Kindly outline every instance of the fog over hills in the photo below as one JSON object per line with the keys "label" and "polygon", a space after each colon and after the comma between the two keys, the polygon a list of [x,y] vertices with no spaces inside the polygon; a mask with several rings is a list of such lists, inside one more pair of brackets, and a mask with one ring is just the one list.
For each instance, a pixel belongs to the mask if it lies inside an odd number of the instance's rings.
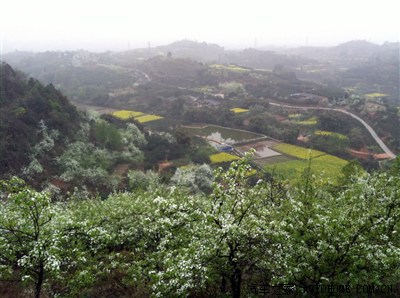
{"label": "fog over hills", "polygon": [[185,1],[137,0],[133,1],[117,0],[112,1],[100,0],[95,2],[90,0],[76,1],[58,0],[54,1],[46,0],[4,0],[1,7],[3,12],[0,22],[3,52],[8,52],[16,50],[29,51],[63,50],[116,51],[145,47],[150,43],[153,47],[169,43],[174,40],[188,39],[220,44],[229,49],[242,49],[252,47],[262,47],[270,45],[287,46],[332,46],[352,39],[361,39],[380,44],[386,41],[392,42],[399,41],[399,2],[391,0],[370,0],[361,2],[357,0],[343,1],[326,0],[322,1],[308,0],[297,1],[293,0],[271,0],[267,1],[249,0]]}

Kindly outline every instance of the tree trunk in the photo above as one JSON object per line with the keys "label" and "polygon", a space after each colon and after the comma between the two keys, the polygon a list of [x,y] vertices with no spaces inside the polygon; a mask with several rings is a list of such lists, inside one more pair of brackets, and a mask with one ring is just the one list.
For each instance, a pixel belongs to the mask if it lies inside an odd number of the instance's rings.
{"label": "tree trunk", "polygon": [[237,268],[235,268],[234,272],[231,278],[232,296],[234,298],[240,298],[241,292],[241,277],[242,271]]}
{"label": "tree trunk", "polygon": [[224,275],[222,278],[220,289],[222,293],[226,293],[226,280]]}
{"label": "tree trunk", "polygon": [[44,279],[44,267],[42,261],[39,266],[38,278],[36,284],[35,298],[40,298],[42,286]]}

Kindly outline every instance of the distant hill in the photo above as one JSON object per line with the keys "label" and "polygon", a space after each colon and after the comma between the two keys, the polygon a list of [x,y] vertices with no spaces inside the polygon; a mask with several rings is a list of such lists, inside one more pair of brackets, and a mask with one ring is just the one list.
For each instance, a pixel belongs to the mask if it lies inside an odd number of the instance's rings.
{"label": "distant hill", "polygon": [[399,43],[385,43],[381,45],[376,44],[363,40],[354,40],[331,47],[303,47],[287,49],[280,52],[289,55],[298,55],[310,59],[340,64],[347,67],[351,67],[356,66],[374,57],[381,56],[386,56],[396,54],[398,58],[399,52]]}
{"label": "distant hill", "polygon": [[296,75],[301,79],[310,80],[343,88],[349,88],[362,95],[368,93],[373,93],[377,92],[387,94],[386,100],[394,104],[399,105],[399,80],[400,51],[399,42],[387,42],[380,45],[361,40],[354,40],[332,47],[303,47],[284,50],[280,53],[292,56],[298,56],[310,59],[310,63],[302,64],[296,71]]}
{"label": "distant hill", "polygon": [[41,123],[45,125],[48,131],[57,131],[59,136],[57,143],[53,149],[57,151],[65,140],[68,138],[72,139],[79,126],[80,117],[74,106],[51,84],[45,86],[38,81],[32,78],[28,79],[25,74],[15,70],[6,63],[2,63],[0,71],[0,177],[6,173],[11,174],[18,173],[22,168],[28,164],[32,147],[43,137],[39,132]]}
{"label": "distant hill", "polygon": [[[72,100],[109,106],[114,103],[118,94],[125,94],[125,100],[145,94],[146,99],[161,93],[151,94],[148,89],[142,90],[144,85],[150,83],[160,83],[182,88],[203,85],[216,85],[222,80],[229,80],[220,75],[219,79],[212,76],[216,73],[206,70],[216,64],[235,65],[252,69],[272,72],[277,69],[282,69],[293,78],[310,81],[332,90],[347,89],[361,95],[375,92],[387,94],[386,101],[396,104],[399,98],[399,43],[385,43],[380,45],[361,40],[350,41],[333,47],[304,47],[288,49],[263,50],[250,48],[238,51],[227,50],[216,44],[186,40],[181,40],[162,46],[145,48],[122,52],[91,53],[86,51],[33,53],[21,52],[10,53],[3,56],[7,62],[34,77],[46,83],[52,83]],[[294,80],[280,89],[290,90],[289,94],[294,92],[293,84],[297,84]],[[270,79],[268,91],[265,95],[275,94],[275,86]],[[337,97],[338,93],[324,92],[323,96]],[[228,79],[236,80],[231,72]],[[240,77],[242,84],[247,82]]]}
{"label": "distant hill", "polygon": [[173,57],[178,58],[189,58],[200,62],[204,62],[219,61],[224,53],[224,48],[216,44],[211,44],[203,42],[198,42],[187,40],[183,40],[181,41],[177,41],[165,46],[161,46],[154,48],[157,53],[161,52],[168,56],[169,52]]}

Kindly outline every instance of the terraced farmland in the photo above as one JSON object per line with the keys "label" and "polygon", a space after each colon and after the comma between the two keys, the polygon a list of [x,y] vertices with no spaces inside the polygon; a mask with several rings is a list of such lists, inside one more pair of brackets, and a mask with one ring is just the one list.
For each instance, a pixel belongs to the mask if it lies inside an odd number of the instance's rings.
{"label": "terraced farmland", "polygon": [[278,160],[268,162],[268,159],[262,159],[260,164],[266,170],[291,181],[298,181],[306,168],[310,165],[312,171],[318,176],[320,176],[323,182],[332,181],[336,181],[336,179],[341,173],[342,168],[347,164],[346,160],[333,156],[317,150],[313,150],[292,145],[280,143],[272,148],[286,155],[288,159]]}
{"label": "terraced farmland", "polygon": [[[292,182],[298,181],[306,168],[310,165],[313,172],[322,178],[322,182],[332,181],[336,181],[336,178],[340,176],[342,167],[346,165],[347,161],[318,150],[310,149],[280,142],[272,139],[255,140],[263,136],[254,133],[222,127],[211,125],[197,127],[182,127],[184,131],[190,135],[195,135],[202,136],[211,143],[225,143],[234,145],[235,150],[241,154],[243,154],[253,148],[255,151],[253,161],[269,172],[273,172],[277,175]],[[209,156],[211,164],[216,164],[235,161],[241,158],[238,156],[224,152],[220,152]],[[234,144],[238,142],[255,139],[253,142],[235,146]],[[319,131],[323,135],[332,135],[329,132]]]}

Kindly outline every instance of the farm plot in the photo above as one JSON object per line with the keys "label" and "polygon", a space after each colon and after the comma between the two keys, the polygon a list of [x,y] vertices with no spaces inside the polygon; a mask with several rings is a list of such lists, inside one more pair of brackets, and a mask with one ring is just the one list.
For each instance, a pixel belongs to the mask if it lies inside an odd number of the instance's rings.
{"label": "farm plot", "polygon": [[163,117],[155,115],[144,115],[137,117],[134,119],[141,123],[144,123],[156,120],[163,119]]}
{"label": "farm plot", "polygon": [[320,176],[323,182],[331,181],[335,181],[340,174],[343,167],[347,162],[339,158],[330,155],[328,160],[325,155],[311,160],[294,160],[272,164],[268,164],[264,166],[267,171],[272,172],[286,179],[290,180],[295,181],[299,179],[306,168],[310,165],[312,172]]}
{"label": "farm plot", "polygon": [[234,148],[239,151],[242,155],[243,154],[251,149],[255,149],[256,151],[254,154],[254,159],[269,158],[269,157],[278,156],[282,154],[270,148],[280,143],[277,142],[272,140],[268,140],[266,141],[262,141],[254,143],[238,146]]}
{"label": "farm plot", "polygon": [[245,73],[250,72],[250,69],[240,67],[236,65],[230,64],[231,65],[218,64],[209,65],[212,66],[210,67],[219,70],[225,70],[240,73]]}
{"label": "farm plot", "polygon": [[145,114],[142,112],[135,111],[129,110],[121,110],[117,111],[113,111],[112,115],[118,118],[125,120],[132,118],[141,123],[144,123],[161,119],[163,119],[163,117],[155,115]]}
{"label": "farm plot", "polygon": [[318,156],[325,155],[326,153],[317,150],[309,149],[297,146],[284,143],[280,143],[274,146],[273,145],[273,149],[277,151],[288,155],[302,159],[314,158]]}
{"label": "farm plot", "polygon": [[335,138],[343,140],[347,140],[348,138],[348,137],[342,134],[334,132],[318,130],[317,129],[314,133],[314,135],[322,136],[326,136]]}
{"label": "farm plot", "polygon": [[371,98],[376,98],[387,97],[388,95],[389,94],[379,93],[376,92],[374,93],[365,94],[366,97]]}
{"label": "farm plot", "polygon": [[214,164],[228,162],[241,159],[239,157],[228,153],[222,152],[221,153],[217,153],[209,156],[211,163]]}
{"label": "farm plot", "polygon": [[290,161],[295,160],[295,158],[287,156],[288,155],[277,155],[279,156],[275,156],[257,159],[255,162],[259,165],[264,168],[267,166],[276,164]]}
{"label": "farm plot", "polygon": [[189,135],[195,135],[200,136],[212,143],[223,144],[223,143],[227,144],[232,145],[236,143],[258,138],[263,137],[263,135],[258,134],[242,130],[233,129],[225,127],[218,126],[212,125],[207,125],[202,127],[186,126],[182,127],[183,132]]}
{"label": "farm plot", "polygon": [[320,176],[323,182],[332,181],[336,181],[336,179],[341,173],[342,168],[347,164],[347,161],[320,151],[308,149],[288,144],[278,144],[272,148],[288,156],[288,158],[300,158],[280,162],[280,161],[269,163],[267,158],[262,160],[265,171],[266,170],[291,181],[297,181],[301,176],[305,169],[310,165],[312,172]]}
{"label": "farm plot", "polygon": [[317,117],[312,117],[310,118],[305,120],[293,121],[291,121],[295,124],[306,126],[312,126],[317,124],[318,122],[318,121]]}
{"label": "farm plot", "polygon": [[116,117],[121,119],[126,120],[130,118],[134,118],[144,114],[142,112],[127,110],[120,110],[112,113],[112,115]]}
{"label": "farm plot", "polygon": [[237,108],[233,108],[229,110],[235,113],[235,114],[240,113],[248,112],[249,110],[250,109]]}

